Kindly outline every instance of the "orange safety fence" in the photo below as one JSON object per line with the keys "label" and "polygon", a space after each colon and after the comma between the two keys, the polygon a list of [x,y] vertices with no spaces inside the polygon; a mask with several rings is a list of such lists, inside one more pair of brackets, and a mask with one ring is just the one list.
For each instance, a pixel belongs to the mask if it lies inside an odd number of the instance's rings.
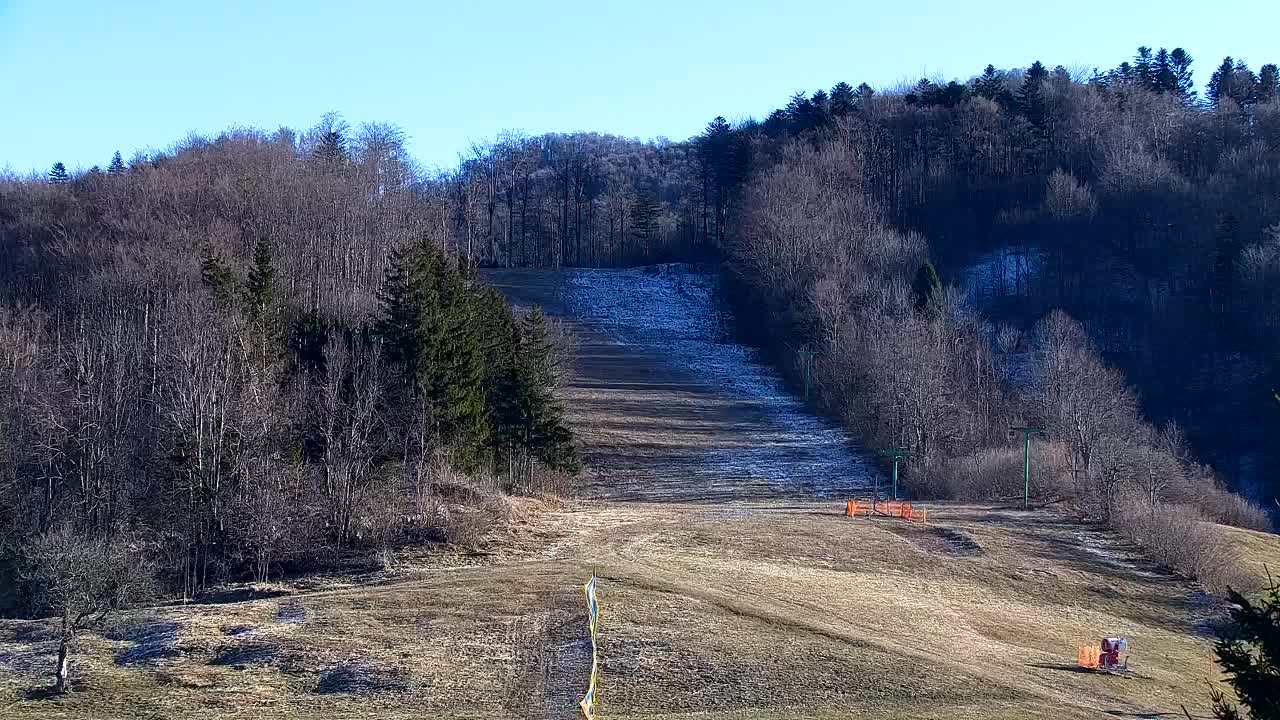
{"label": "orange safety fence", "polygon": [[1096,669],[1100,666],[1100,649],[1096,646],[1080,646],[1078,650],[1078,665],[1083,668]]}
{"label": "orange safety fence", "polygon": [[892,501],[880,503],[871,503],[848,500],[845,513],[848,517],[876,515],[901,518],[909,520],[927,522],[927,510],[923,508],[915,508],[909,503],[898,501]]}

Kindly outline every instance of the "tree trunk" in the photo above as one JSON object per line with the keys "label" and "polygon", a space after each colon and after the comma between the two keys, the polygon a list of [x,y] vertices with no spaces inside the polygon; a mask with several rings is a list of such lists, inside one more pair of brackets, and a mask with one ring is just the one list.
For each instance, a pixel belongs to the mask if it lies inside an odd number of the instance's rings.
{"label": "tree trunk", "polygon": [[70,688],[69,677],[69,648],[72,638],[64,636],[60,642],[58,652],[58,658],[55,673],[54,692],[59,694],[67,692]]}

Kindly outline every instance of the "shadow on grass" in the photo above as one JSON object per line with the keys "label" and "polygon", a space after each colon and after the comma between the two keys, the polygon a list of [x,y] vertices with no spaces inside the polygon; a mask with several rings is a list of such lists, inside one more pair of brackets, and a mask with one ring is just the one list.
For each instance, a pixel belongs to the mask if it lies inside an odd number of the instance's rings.
{"label": "shadow on grass", "polygon": [[251,642],[246,644],[223,647],[214,657],[209,660],[209,664],[215,666],[228,666],[241,670],[254,665],[265,665],[273,663],[280,651],[279,647],[273,644],[258,642]]}
{"label": "shadow on grass", "polygon": [[113,659],[117,665],[126,666],[154,663],[180,655],[177,645],[178,634],[182,626],[177,622],[166,620],[160,620],[124,624],[111,629],[104,633],[104,637],[113,640],[131,642],[131,646],[116,653]]}
{"label": "shadow on grass", "polygon": [[404,669],[379,665],[367,662],[349,662],[341,664],[323,672],[314,691],[318,694],[339,694],[368,695],[392,692],[404,692],[411,688],[409,673]]}
{"label": "shadow on grass", "polygon": [[1074,664],[1064,663],[1035,663],[1029,665],[1031,667],[1083,674],[1098,674],[1093,669],[1084,668]]}
{"label": "shadow on grass", "polygon": [[82,682],[80,683],[72,683],[70,687],[65,691],[59,692],[51,685],[44,685],[27,689],[21,693],[21,697],[25,700],[30,701],[51,701],[66,698],[76,693],[92,690],[94,688]]}

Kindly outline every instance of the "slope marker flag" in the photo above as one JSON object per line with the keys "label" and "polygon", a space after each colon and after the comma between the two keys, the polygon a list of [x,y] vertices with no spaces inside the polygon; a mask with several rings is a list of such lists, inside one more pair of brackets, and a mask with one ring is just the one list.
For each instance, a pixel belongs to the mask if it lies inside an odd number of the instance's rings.
{"label": "slope marker flag", "polygon": [[596,639],[598,609],[596,597],[596,579],[593,573],[591,579],[583,586],[587,602],[589,617],[589,627],[592,645],[592,656],[590,680],[588,689],[580,705],[583,716],[586,720],[593,720],[596,692],[598,664],[597,637]]}

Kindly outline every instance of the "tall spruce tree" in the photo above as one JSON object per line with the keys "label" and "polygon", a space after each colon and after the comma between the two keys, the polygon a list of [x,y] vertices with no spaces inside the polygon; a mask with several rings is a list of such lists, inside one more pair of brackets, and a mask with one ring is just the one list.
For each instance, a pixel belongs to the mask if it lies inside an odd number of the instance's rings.
{"label": "tall spruce tree", "polygon": [[1205,88],[1206,97],[1212,105],[1217,106],[1224,97],[1229,97],[1229,91],[1235,66],[1234,61],[1231,56],[1227,56],[1212,74]]}
{"label": "tall spruce tree", "polygon": [[485,285],[478,288],[476,297],[477,313],[480,334],[483,340],[486,403],[489,422],[488,430],[490,451],[496,468],[500,469],[508,463],[513,449],[511,426],[512,380],[519,343],[518,325],[509,305],[498,291],[491,286]]}
{"label": "tall spruce tree", "polygon": [[812,129],[816,123],[816,113],[811,99],[802,92],[797,92],[790,98],[786,111],[792,132],[797,133]]}
{"label": "tall spruce tree", "polygon": [[339,165],[344,164],[350,160],[345,138],[339,130],[330,130],[323,134],[313,152],[313,157],[323,163],[330,165]]}
{"label": "tall spruce tree", "polygon": [[921,313],[932,313],[941,307],[943,288],[939,275],[931,262],[926,261],[918,270],[913,279],[912,288],[915,310]]}
{"label": "tall spruce tree", "polygon": [[1243,60],[1234,60],[1228,55],[1213,73],[1206,87],[1206,96],[1216,108],[1224,99],[1230,99],[1240,106],[1250,105],[1257,100],[1258,83],[1259,79]]}
{"label": "tall spruce tree", "polygon": [[225,313],[233,310],[237,291],[237,280],[234,273],[221,257],[210,246],[204,246],[201,251],[200,263],[202,283],[211,290],[216,306]]}
{"label": "tall spruce tree", "polygon": [[630,222],[633,235],[642,242],[650,240],[656,234],[658,226],[658,216],[660,208],[656,195],[652,190],[646,188],[638,191],[630,209]]}
{"label": "tall spruce tree", "polygon": [[557,383],[553,349],[548,338],[544,313],[536,307],[521,318],[519,362],[524,379],[525,393],[522,419],[525,424],[525,446],[531,455],[553,468],[576,472],[580,465],[563,409],[553,393]]}
{"label": "tall spruce tree", "polygon": [[1175,81],[1173,91],[1185,101],[1192,101],[1195,95],[1193,75],[1191,69],[1193,58],[1187,51],[1179,47],[1170,52],[1170,59]]}
{"label": "tall spruce tree", "polygon": [[1019,99],[1024,113],[1031,113],[1036,109],[1035,105],[1043,103],[1042,92],[1042,86],[1049,73],[1048,69],[1037,59],[1027,70],[1024,75],[1023,82],[1019,89]]}
{"label": "tall spruce tree", "polygon": [[1266,64],[1261,67],[1258,77],[1256,99],[1259,104],[1264,104],[1274,102],[1280,97],[1280,71],[1275,64]]}
{"label": "tall spruce tree", "polygon": [[488,437],[483,342],[471,280],[434,243],[426,239],[404,246],[392,256],[380,296],[383,307],[382,316],[375,325],[374,333],[383,339],[389,361],[401,376],[401,402],[416,408],[433,432],[436,444],[449,450],[455,463],[467,470],[483,463]]}
{"label": "tall spruce tree", "polygon": [[787,132],[788,121],[786,112],[781,109],[775,109],[766,119],[763,124],[763,128],[766,135],[770,137],[779,137]]}
{"label": "tall spruce tree", "polygon": [[848,84],[842,81],[836,84],[830,91],[829,102],[830,114],[834,117],[840,117],[853,112],[856,108],[856,97],[854,89]]}
{"label": "tall spruce tree", "polygon": [[974,93],[989,100],[994,100],[1000,93],[1003,89],[1003,83],[994,65],[988,64],[984,70],[982,75],[978,77],[974,84]]}
{"label": "tall spruce tree", "polygon": [[107,170],[108,174],[115,176],[123,174],[126,170],[126,167],[124,163],[120,152],[116,151],[113,155]]}
{"label": "tall spruce tree", "polygon": [[1170,93],[1177,91],[1177,78],[1172,58],[1168,50],[1162,47],[1155,53],[1151,69],[1151,89],[1160,93]]}
{"label": "tall spruce tree", "polygon": [[1155,89],[1155,67],[1151,47],[1142,46],[1138,48],[1134,60],[1133,67],[1135,80],[1140,87],[1150,90]]}
{"label": "tall spruce tree", "polygon": [[60,161],[53,164],[48,174],[48,178],[51,183],[62,184],[69,182],[70,177],[64,164]]}
{"label": "tall spruce tree", "polygon": [[1032,140],[1043,147],[1048,138],[1048,114],[1044,94],[1043,84],[1048,75],[1048,71],[1040,61],[1036,61],[1027,71],[1022,84],[1019,90],[1018,101],[1019,108],[1031,127]]}
{"label": "tall spruce tree", "polygon": [[266,365],[281,359],[286,349],[284,321],[277,294],[276,275],[273,265],[273,250],[270,241],[261,237],[255,245],[253,263],[243,288],[244,308],[257,360]]}
{"label": "tall spruce tree", "polygon": [[824,90],[819,89],[811,96],[810,102],[813,107],[813,122],[815,127],[824,127],[830,123],[831,117],[830,97]]}

